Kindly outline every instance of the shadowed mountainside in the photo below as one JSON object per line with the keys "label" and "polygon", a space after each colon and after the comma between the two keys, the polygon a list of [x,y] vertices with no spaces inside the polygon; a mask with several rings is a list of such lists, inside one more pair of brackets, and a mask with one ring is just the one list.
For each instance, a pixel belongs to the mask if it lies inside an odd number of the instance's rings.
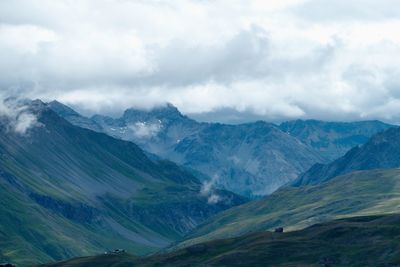
{"label": "shadowed mountainside", "polygon": [[[201,192],[202,184],[187,171],[170,162],[150,160],[137,145],[72,125],[60,117],[40,101],[33,101],[28,108],[38,119],[36,125],[23,134],[11,131],[7,125],[7,118],[2,118],[0,126],[0,218],[0,261],[11,261],[22,265],[68,258],[73,256],[94,254],[117,247],[126,248],[137,254],[153,252],[179,239],[210,216],[231,206],[243,203],[245,199],[229,192],[220,190]],[[210,201],[211,194],[218,196],[218,201]]]}

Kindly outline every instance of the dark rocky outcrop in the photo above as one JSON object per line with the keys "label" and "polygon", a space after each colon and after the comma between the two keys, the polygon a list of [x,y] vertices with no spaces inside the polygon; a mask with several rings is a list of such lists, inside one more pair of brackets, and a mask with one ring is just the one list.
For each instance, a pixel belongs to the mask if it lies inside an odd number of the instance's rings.
{"label": "dark rocky outcrop", "polygon": [[94,208],[87,205],[83,203],[77,203],[73,204],[69,203],[47,196],[42,195],[35,193],[30,193],[29,196],[37,203],[43,207],[52,211],[53,212],[61,214],[68,219],[81,223],[90,223],[94,221],[99,214],[99,211]]}

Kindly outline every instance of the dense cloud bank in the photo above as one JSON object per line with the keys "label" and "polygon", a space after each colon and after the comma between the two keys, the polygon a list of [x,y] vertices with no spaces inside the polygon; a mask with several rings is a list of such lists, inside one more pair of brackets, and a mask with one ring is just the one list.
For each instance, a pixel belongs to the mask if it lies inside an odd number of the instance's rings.
{"label": "dense cloud bank", "polygon": [[312,118],[338,120],[380,119],[395,123],[400,122],[400,34],[400,14],[394,7],[397,2],[393,0],[379,1],[331,1],[309,0],[260,1],[202,1],[198,0],[158,1],[125,1],[5,0],[0,3],[0,88],[5,95],[19,95],[47,100],[57,99],[86,112],[114,113],[131,106],[149,108],[170,101],[185,113],[194,114],[206,120],[215,116],[222,121],[239,121],[256,117],[268,120],[282,120],[296,118]]}

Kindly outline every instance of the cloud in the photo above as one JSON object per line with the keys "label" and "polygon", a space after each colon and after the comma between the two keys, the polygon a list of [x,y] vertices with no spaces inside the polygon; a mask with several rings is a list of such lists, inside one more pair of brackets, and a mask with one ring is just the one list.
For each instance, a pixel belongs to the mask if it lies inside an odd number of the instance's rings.
{"label": "cloud", "polygon": [[209,196],[208,199],[208,204],[217,204],[221,199],[221,197],[219,195],[213,194]]}
{"label": "cloud", "polygon": [[242,30],[224,43],[208,44],[200,46],[191,44],[184,40],[174,40],[156,54],[157,63],[157,69],[142,81],[154,85],[162,85],[172,87],[178,87],[202,84],[212,81],[219,83],[228,84],[236,80],[261,77],[268,74],[270,67],[265,63],[268,63],[268,36],[267,32],[260,28],[254,26],[249,29]]}
{"label": "cloud", "polygon": [[21,135],[25,135],[28,131],[30,129],[39,125],[38,121],[36,116],[29,111],[29,108],[30,107],[15,99],[0,99],[0,119],[5,126],[8,131],[11,131]]}
{"label": "cloud", "polygon": [[147,139],[155,136],[159,133],[162,127],[161,124],[153,123],[141,122],[137,122],[133,124],[128,126],[133,132],[134,135],[139,138],[143,138]]}
{"label": "cloud", "polygon": [[79,2],[42,0],[2,0],[0,4],[0,89],[4,94],[61,101],[74,106],[86,114],[95,112],[115,114],[129,107],[149,108],[170,101],[183,112],[207,120],[213,120],[218,114],[218,120],[239,122],[257,118],[276,121],[297,118],[311,118],[333,120],[383,119],[393,123],[400,123],[400,67],[397,60],[400,55],[400,13],[394,8],[396,0],[336,1],[296,0],[274,1],[236,1],[226,0],[210,1],[188,0],[166,1],[84,0]]}
{"label": "cloud", "polygon": [[37,124],[37,118],[33,114],[22,112],[24,113],[20,113],[17,117],[14,125],[13,126],[14,131],[17,133],[21,134],[25,134],[27,131],[27,130],[31,128]]}
{"label": "cloud", "polygon": [[223,200],[221,196],[217,194],[215,190],[215,186],[219,178],[219,176],[218,175],[214,175],[211,180],[204,181],[200,190],[200,194],[203,196],[207,197],[207,200],[208,204],[216,204],[222,200]]}
{"label": "cloud", "polygon": [[383,0],[379,1],[371,0],[354,0],[350,1],[342,0],[331,1],[327,0],[311,0],[293,8],[293,11],[299,16],[307,20],[314,20],[327,22],[331,21],[335,22],[340,21],[367,21],[394,19],[398,19],[400,16],[400,11],[394,7],[399,3],[395,0]]}

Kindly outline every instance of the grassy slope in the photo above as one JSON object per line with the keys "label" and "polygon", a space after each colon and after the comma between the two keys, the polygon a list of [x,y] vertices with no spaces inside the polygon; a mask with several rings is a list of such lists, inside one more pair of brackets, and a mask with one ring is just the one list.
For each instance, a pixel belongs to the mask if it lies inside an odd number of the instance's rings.
{"label": "grassy slope", "polygon": [[103,230],[100,224],[82,224],[69,220],[42,207],[34,202],[26,196],[2,183],[0,186],[0,216],[1,220],[0,227],[0,261],[12,262],[22,266],[29,264],[40,262],[46,262],[78,255],[89,255],[104,250],[105,244],[111,247],[125,247],[133,251],[144,253],[154,251],[151,248],[125,239],[124,237],[108,231],[113,231],[105,225]]}
{"label": "grassy slope", "polygon": [[[191,175],[174,164],[166,162],[156,162],[149,160],[135,144],[114,139],[106,135],[75,127],[57,116],[54,112],[44,109],[39,117],[41,127],[33,128],[26,137],[14,134],[0,127],[0,257],[0,261],[10,261],[24,265],[30,263],[46,262],[82,255],[88,255],[115,248],[124,248],[136,254],[142,254],[153,252],[182,237],[185,233],[207,217],[220,210],[235,204],[236,198],[233,194],[221,191],[221,195],[234,198],[230,204],[219,203],[215,205],[208,204],[207,197],[200,194],[201,184]],[[40,203],[30,195],[33,193],[46,197]],[[94,216],[87,216],[92,212]],[[173,216],[168,216],[174,211]]]}
{"label": "grassy slope", "polygon": [[285,233],[259,232],[235,238],[213,241],[197,245],[171,253],[142,258],[133,257],[128,254],[116,255],[105,255],[75,259],[53,265],[46,265],[42,267],[101,267],[112,266],[116,267],[129,266],[257,266],[367,266],[398,266],[400,262],[400,215],[390,215],[388,216],[376,216],[356,217],[338,220],[312,226],[303,230]]}
{"label": "grassy slope", "polygon": [[383,214],[400,212],[400,170],[394,169],[391,170],[360,171],[337,177],[326,183],[314,186],[307,186],[296,188],[290,187],[281,189],[264,199],[239,206],[225,211],[211,218],[202,225],[179,246],[183,246],[215,239],[233,237],[254,231],[267,230],[282,226],[289,230],[300,229],[315,223],[332,219],[353,216]]}

